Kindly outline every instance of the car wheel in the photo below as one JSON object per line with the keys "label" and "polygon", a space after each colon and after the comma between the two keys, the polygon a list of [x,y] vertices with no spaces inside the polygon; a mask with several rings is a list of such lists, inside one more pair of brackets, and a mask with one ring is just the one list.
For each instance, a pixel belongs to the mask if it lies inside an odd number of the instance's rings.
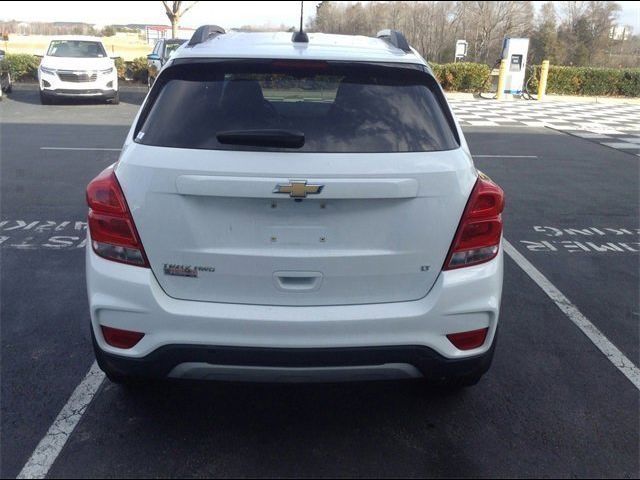
{"label": "car wheel", "polygon": [[12,84],[11,77],[10,73],[7,73],[6,76],[6,84],[3,90],[6,93],[11,93],[12,91]]}
{"label": "car wheel", "polygon": [[475,386],[482,378],[483,374],[473,374],[464,376],[450,377],[437,380],[430,384],[439,389],[448,392],[456,392],[469,387]]}
{"label": "car wheel", "polygon": [[91,335],[94,352],[95,357],[98,365],[112,383],[124,386],[125,387],[135,387],[143,384],[144,383],[143,379],[129,375],[128,375],[112,370],[104,360],[102,352],[97,345],[93,331],[91,331]]}
{"label": "car wheel", "polygon": [[110,100],[110,103],[114,105],[118,105],[120,101],[119,98],[119,92],[116,92],[115,96]]}
{"label": "car wheel", "polygon": [[44,94],[41,90],[40,92],[40,101],[42,105],[49,105],[53,104],[53,99]]}
{"label": "car wheel", "polygon": [[141,378],[118,374],[113,372],[109,372],[105,371],[105,375],[109,381],[115,384],[131,390],[144,387],[147,383]]}
{"label": "car wheel", "polygon": [[456,392],[466,388],[474,386],[479,383],[484,374],[488,371],[493,361],[495,350],[497,345],[499,329],[497,329],[494,335],[493,343],[488,354],[485,365],[478,371],[464,375],[460,375],[445,377],[434,379],[430,382],[432,386],[447,392]]}

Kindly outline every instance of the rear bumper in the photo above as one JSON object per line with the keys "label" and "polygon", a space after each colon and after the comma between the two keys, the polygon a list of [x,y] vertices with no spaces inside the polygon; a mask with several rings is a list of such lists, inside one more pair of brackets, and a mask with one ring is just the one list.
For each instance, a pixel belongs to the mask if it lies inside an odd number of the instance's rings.
{"label": "rear bumper", "polygon": [[[406,302],[338,306],[296,307],[218,303],[180,300],[168,296],[161,288],[151,270],[108,261],[97,256],[88,241],[86,255],[87,283],[92,329],[98,349],[116,365],[131,359],[131,365],[159,362],[165,368],[169,359],[180,357],[186,362],[222,358],[225,364],[236,360],[243,366],[242,359],[250,353],[257,365],[263,360],[281,359],[279,352],[284,352],[301,365],[339,364],[357,356],[359,365],[366,358],[395,362],[399,357],[413,359],[417,352],[427,352],[418,357],[443,359],[445,364],[450,361],[479,358],[491,350],[498,323],[503,274],[503,258],[502,249],[496,258],[482,265],[442,272],[430,292],[422,299]],[[108,345],[102,335],[100,325],[145,333],[143,339],[131,349],[123,350]],[[485,344],[478,348],[466,351],[459,350],[447,339],[446,334],[488,328],[489,332]],[[262,356],[261,349],[270,350],[269,358]],[[308,363],[309,358],[322,359]],[[325,350],[333,353],[318,355]],[[236,355],[235,348],[244,353]]]}
{"label": "rear bumper", "polygon": [[98,347],[94,337],[94,346],[98,363],[104,370],[126,376],[160,378],[168,377],[216,380],[273,381],[373,380],[407,378],[424,378],[437,381],[448,378],[482,375],[489,369],[494,355],[496,338],[488,351],[483,354],[461,359],[447,359],[425,346],[393,346],[371,347],[294,349],[231,347],[192,345],[170,345],[161,347],[143,358],[131,358],[105,353]]}

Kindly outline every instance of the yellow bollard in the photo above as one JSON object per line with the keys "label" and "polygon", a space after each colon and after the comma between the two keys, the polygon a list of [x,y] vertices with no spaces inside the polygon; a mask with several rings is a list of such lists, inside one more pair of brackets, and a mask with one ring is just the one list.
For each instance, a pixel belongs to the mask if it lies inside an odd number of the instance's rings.
{"label": "yellow bollard", "polygon": [[549,60],[545,60],[542,62],[540,79],[538,87],[538,91],[537,100],[543,100],[545,96],[548,76],[549,64]]}
{"label": "yellow bollard", "polygon": [[498,82],[497,86],[496,99],[498,100],[502,100],[504,95],[504,91],[505,83],[507,68],[507,60],[502,58],[500,66]]}

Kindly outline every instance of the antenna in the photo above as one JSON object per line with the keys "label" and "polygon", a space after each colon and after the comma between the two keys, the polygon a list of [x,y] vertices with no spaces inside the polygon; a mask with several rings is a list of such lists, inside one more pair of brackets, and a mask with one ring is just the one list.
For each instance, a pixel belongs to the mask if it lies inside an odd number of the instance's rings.
{"label": "antenna", "polygon": [[308,35],[303,31],[303,11],[304,3],[302,0],[300,3],[300,27],[298,32],[294,32],[292,36],[292,42],[297,43],[308,43],[309,41]]}

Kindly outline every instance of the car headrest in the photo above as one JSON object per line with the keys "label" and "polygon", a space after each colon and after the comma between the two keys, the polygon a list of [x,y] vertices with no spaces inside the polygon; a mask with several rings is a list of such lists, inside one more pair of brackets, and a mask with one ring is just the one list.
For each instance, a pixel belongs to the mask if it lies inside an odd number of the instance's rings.
{"label": "car headrest", "polygon": [[336,107],[349,110],[366,110],[368,104],[373,100],[375,100],[371,87],[372,85],[360,83],[356,79],[344,78],[338,87],[335,100],[333,105]]}
{"label": "car headrest", "polygon": [[255,80],[234,79],[227,81],[224,87],[221,102],[221,108],[228,111],[236,108],[249,110],[264,107],[264,96],[259,83]]}

